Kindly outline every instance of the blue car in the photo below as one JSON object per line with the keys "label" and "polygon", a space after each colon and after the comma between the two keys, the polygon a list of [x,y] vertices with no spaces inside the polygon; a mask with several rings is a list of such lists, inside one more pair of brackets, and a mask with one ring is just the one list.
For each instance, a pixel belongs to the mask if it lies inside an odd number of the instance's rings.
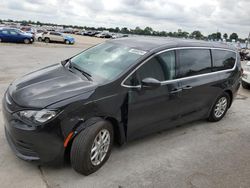
{"label": "blue car", "polygon": [[26,33],[18,29],[12,28],[0,28],[0,42],[10,42],[19,43],[23,43],[27,44],[32,43],[34,42],[34,38],[32,34]]}

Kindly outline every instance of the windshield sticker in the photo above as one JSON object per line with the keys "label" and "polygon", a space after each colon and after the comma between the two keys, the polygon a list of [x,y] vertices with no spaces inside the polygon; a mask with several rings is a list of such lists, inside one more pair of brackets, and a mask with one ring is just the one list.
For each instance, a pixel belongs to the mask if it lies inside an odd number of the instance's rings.
{"label": "windshield sticker", "polygon": [[144,51],[136,49],[130,49],[129,52],[132,53],[140,55],[142,55],[146,54],[146,51]]}

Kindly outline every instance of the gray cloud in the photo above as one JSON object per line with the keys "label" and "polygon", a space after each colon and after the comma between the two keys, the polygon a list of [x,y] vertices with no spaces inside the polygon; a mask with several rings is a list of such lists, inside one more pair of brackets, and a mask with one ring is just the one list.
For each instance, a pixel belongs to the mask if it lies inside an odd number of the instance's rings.
{"label": "gray cloud", "polygon": [[92,26],[119,27],[133,27],[138,26],[142,27],[149,26],[157,30],[175,31],[179,28],[190,32],[197,29],[206,34],[217,31],[230,33],[235,32],[239,33],[241,37],[247,37],[248,33],[250,29],[249,25],[250,21],[250,12],[248,9],[250,6],[250,0],[199,0],[180,0],[176,1],[166,0],[100,0],[98,1],[90,0],[7,0],[1,0],[0,5],[0,18],[23,19],[39,20],[45,22],[50,22],[70,24],[75,24]]}

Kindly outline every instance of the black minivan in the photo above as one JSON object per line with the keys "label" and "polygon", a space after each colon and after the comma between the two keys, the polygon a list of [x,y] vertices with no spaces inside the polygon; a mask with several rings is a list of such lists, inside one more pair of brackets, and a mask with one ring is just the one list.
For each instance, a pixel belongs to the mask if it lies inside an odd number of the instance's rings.
{"label": "black minivan", "polygon": [[207,119],[214,122],[222,119],[230,106],[240,86],[241,68],[239,55],[236,49],[226,44],[190,40],[138,37],[133,37],[107,41],[90,48],[66,60],[26,75],[14,81],[8,88],[3,99],[3,112],[6,137],[10,146],[19,158],[30,161],[36,161],[40,164],[61,164],[66,156],[70,157],[71,165],[76,171],[85,175],[91,174],[100,168],[108,159],[114,142],[121,144],[145,135],[199,119]]}

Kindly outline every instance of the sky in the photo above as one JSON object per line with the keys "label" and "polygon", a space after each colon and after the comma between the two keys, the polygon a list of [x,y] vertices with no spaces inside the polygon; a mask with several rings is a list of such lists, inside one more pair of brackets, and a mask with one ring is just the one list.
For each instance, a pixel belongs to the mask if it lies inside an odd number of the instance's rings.
{"label": "sky", "polygon": [[190,32],[195,30],[199,30],[206,35],[219,31],[223,34],[235,32],[242,38],[247,38],[250,31],[250,0],[0,0],[0,19],[28,20],[64,24],[100,27],[123,27],[134,28],[137,26],[144,28],[147,26],[151,27],[155,30],[171,32],[181,29]]}

